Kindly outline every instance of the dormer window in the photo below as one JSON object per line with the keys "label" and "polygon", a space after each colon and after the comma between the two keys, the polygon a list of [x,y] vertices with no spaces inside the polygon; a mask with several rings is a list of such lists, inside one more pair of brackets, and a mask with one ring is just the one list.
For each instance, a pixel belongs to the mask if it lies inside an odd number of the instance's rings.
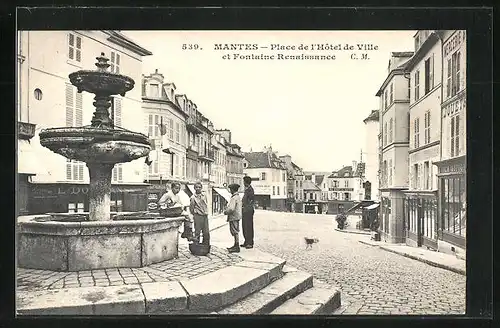
{"label": "dormer window", "polygon": [[350,174],[347,172],[344,174],[344,177],[349,177]]}
{"label": "dormer window", "polygon": [[149,87],[150,93],[149,91],[149,96],[153,98],[159,98],[159,85],[157,84],[150,84],[150,89]]}

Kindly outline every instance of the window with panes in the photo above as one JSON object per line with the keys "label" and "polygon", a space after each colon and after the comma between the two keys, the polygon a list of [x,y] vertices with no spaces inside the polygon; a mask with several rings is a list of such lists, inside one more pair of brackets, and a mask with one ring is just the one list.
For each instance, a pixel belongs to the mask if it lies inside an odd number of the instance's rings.
{"label": "window with panes", "polygon": [[389,141],[387,142],[392,143],[393,141],[393,118],[391,118],[389,122],[389,138],[388,136]]}
{"label": "window with panes", "polygon": [[434,54],[432,54],[425,62],[424,66],[425,68],[425,84],[424,89],[426,94],[432,90],[434,86]]}
{"label": "window with panes", "polygon": [[420,99],[420,92],[419,94],[420,89],[419,78],[420,72],[418,69],[414,74],[414,100],[416,101]]}
{"label": "window with panes", "polygon": [[447,97],[452,97],[460,91],[460,76],[461,74],[460,70],[461,62],[461,56],[460,51],[458,51],[452,54],[451,58],[447,60]]}

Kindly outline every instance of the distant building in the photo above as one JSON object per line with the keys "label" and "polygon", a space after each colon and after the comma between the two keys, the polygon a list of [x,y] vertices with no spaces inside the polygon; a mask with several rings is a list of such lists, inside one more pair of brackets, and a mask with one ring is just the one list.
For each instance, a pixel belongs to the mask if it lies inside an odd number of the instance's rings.
{"label": "distant building", "polygon": [[378,153],[379,147],[378,143],[379,127],[379,110],[372,110],[369,116],[364,119],[365,127],[365,145],[363,153],[363,157],[365,164],[365,180],[364,184],[365,194],[365,199],[370,200],[378,200],[379,178],[378,174],[379,168],[379,160]]}
{"label": "distant building", "polygon": [[[136,82],[136,87],[128,92],[124,97],[117,95],[113,97],[110,110],[111,118],[116,126],[139,132],[144,132],[143,115],[141,109],[141,74],[143,57],[153,54],[117,31],[80,31],[18,31],[17,61],[18,77],[17,83],[18,157],[18,214],[33,214],[49,212],[81,212],[89,210],[89,174],[85,163],[70,160],[40,145],[39,132],[44,128],[80,126],[89,125],[95,110],[93,105],[94,95],[86,92],[78,93],[76,88],[70,83],[68,75],[79,70],[95,70],[96,57],[103,53],[109,60],[110,67],[108,71],[129,76]],[[113,171],[111,194],[111,210],[135,211],[146,209],[146,200],[144,194],[144,158],[116,165]]]}
{"label": "distant building", "polygon": [[360,201],[364,200],[364,190],[363,186],[364,180],[365,163],[358,163],[354,160],[352,166],[345,166],[338,171],[334,171],[327,177],[328,195],[328,214],[335,214],[342,213],[352,209],[356,206],[360,204]]}
{"label": "distant building", "polygon": [[212,139],[212,149],[214,153],[214,162],[212,163],[210,180],[212,183],[213,189],[215,192],[213,195],[213,214],[219,214],[223,213],[225,207],[230,199],[230,195],[226,188],[226,153],[226,142],[223,136],[222,136],[216,132],[215,133]]}
{"label": "distant building", "polygon": [[380,99],[379,122],[380,131],[379,148],[379,161],[380,219],[380,230],[383,241],[399,243],[404,241],[404,192],[408,187],[408,164],[409,126],[410,116],[409,111],[410,91],[409,78],[406,74],[406,65],[414,52],[392,52],[389,62],[387,76],[376,94]]}
{"label": "distant building", "polygon": [[287,172],[287,209],[291,212],[303,212],[303,208],[302,204],[303,198],[303,186],[304,174],[301,168],[295,164],[292,160],[290,155],[283,155],[278,157],[284,162]]}
{"label": "distant building", "polygon": [[310,180],[311,181],[317,186],[321,189],[320,197],[318,199],[322,201],[327,201],[328,199],[328,182],[327,184],[328,176],[332,173],[330,172],[320,172],[306,171],[304,172],[305,178],[306,180]]}
{"label": "distant building", "polygon": [[266,148],[261,152],[245,152],[244,154],[247,164],[244,168],[244,173],[252,178],[252,185],[254,189],[256,198],[256,205],[260,208],[284,211],[286,209],[287,187],[287,173],[285,163],[279,159],[277,155],[273,152],[271,147]]}

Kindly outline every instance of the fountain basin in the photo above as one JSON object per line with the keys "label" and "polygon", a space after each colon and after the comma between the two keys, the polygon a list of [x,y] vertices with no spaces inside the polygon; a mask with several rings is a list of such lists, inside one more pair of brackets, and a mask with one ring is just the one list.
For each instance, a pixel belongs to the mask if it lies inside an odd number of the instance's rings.
{"label": "fountain basin", "polygon": [[111,164],[131,161],[147,155],[152,148],[148,139],[144,134],[116,129],[91,127],[71,127],[69,128],[52,128],[42,130],[39,135],[41,145],[61,155],[74,160],[86,162],[113,163]]}
{"label": "fountain basin", "polygon": [[178,257],[178,229],[184,219],[183,217],[169,218],[134,219],[101,221],[84,221],[81,213],[75,215],[82,220],[77,222],[70,213],[56,218],[50,215],[19,216],[17,224],[18,252],[17,257],[19,266],[25,268],[58,271],[74,271],[125,267],[130,268],[141,267]]}

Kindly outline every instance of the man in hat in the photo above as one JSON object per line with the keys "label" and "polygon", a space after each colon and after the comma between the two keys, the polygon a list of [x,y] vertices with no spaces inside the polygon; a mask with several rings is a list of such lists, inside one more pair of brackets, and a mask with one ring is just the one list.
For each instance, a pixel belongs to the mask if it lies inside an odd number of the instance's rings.
{"label": "man in hat", "polygon": [[244,243],[240,246],[248,249],[253,248],[254,242],[254,224],[253,226],[254,207],[255,199],[253,187],[251,185],[251,177],[247,176],[243,177],[245,187],[244,194],[242,200],[242,228],[244,239]]}
{"label": "man in hat", "polygon": [[227,216],[227,220],[229,224],[229,228],[230,232],[234,239],[234,245],[228,248],[229,253],[240,252],[239,237],[239,222],[242,216],[242,206],[241,199],[238,192],[240,186],[237,184],[232,184],[228,186],[230,191],[232,195],[230,200],[228,206],[224,212]]}

